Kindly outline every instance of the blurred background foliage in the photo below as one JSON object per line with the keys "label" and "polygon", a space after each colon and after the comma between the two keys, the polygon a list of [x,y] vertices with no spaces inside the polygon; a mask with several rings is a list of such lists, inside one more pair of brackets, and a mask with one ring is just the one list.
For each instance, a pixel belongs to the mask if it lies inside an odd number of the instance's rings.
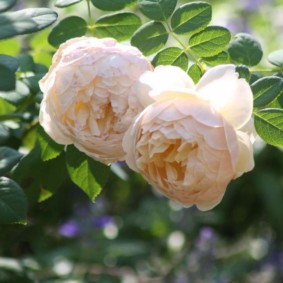
{"label": "blurred background foliage", "polygon": [[[278,283],[283,282],[283,155],[282,149],[265,145],[262,141],[258,140],[255,145],[255,169],[230,184],[222,202],[213,211],[201,212],[194,208],[185,209],[154,193],[148,184],[138,175],[132,172],[122,163],[113,165],[109,178],[100,195],[93,204],[83,192],[70,182],[62,182],[52,197],[48,198],[48,191],[45,200],[38,203],[36,191],[25,191],[29,201],[28,220],[27,225],[0,225],[0,283],[27,283],[31,282],[50,283],[86,283],[90,282],[107,283],[171,282],[178,283]],[[210,2],[213,8],[213,23],[227,27],[232,33],[247,32],[255,36],[261,43],[265,53],[282,48],[283,36],[283,0],[232,0],[226,1],[214,0]],[[26,72],[37,69],[39,76],[47,70],[51,63],[52,56],[56,49],[49,44],[47,40],[51,27],[40,32],[0,41],[0,53],[19,58],[21,71]],[[85,2],[62,9],[55,8],[54,1],[30,1],[19,1],[12,9],[17,10],[29,7],[48,7],[56,11],[61,19],[67,16],[78,15],[87,18],[87,8]],[[17,148],[21,134],[15,129],[13,139],[1,140],[1,144]],[[24,137],[24,144],[28,147],[36,139],[36,132],[31,128]],[[28,86],[36,94],[39,90],[37,84],[31,79],[27,79]],[[93,17],[99,17],[101,12],[92,7]],[[53,166],[61,161],[56,160]],[[30,109],[35,112],[39,109]]]}

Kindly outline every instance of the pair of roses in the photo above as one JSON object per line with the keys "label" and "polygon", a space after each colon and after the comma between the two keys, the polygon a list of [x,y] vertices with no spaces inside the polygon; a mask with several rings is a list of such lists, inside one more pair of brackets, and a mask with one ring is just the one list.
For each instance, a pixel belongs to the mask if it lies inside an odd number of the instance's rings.
{"label": "pair of roses", "polygon": [[125,160],[131,169],[142,174],[153,187],[168,197],[187,207],[195,204],[201,210],[211,209],[220,202],[230,181],[251,170],[254,166],[252,144],[254,140],[254,131],[252,119],[253,98],[250,87],[244,79],[240,79],[234,65],[222,65],[209,69],[196,85],[182,69],[172,66],[159,66],[154,69],[147,58],[142,55],[140,51],[133,47],[120,44],[113,39],[99,39],[88,37],[72,39],[61,45],[55,54],[50,70],[39,83],[44,96],[41,106],[39,120],[44,129],[57,143],[66,145],[73,144],[80,150],[97,160],[106,164]]}

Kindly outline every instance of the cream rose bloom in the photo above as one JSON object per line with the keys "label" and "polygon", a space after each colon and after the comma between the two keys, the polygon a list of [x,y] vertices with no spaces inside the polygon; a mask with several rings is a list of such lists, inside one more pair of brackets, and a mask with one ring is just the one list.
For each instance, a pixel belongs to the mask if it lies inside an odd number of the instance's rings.
{"label": "cream rose bloom", "polygon": [[143,108],[136,96],[134,85],[142,73],[153,68],[148,60],[143,56],[139,50],[133,47],[120,44],[110,38],[100,39],[88,37],[81,37],[72,39],[61,45],[54,56],[52,65],[48,73],[39,83],[44,96],[40,109],[39,121],[45,130],[57,143],[66,145],[73,144],[80,150],[97,160],[107,164],[124,159],[125,154],[122,147],[122,140],[123,136],[135,117]]}
{"label": "cream rose bloom", "polygon": [[212,68],[206,72],[196,86],[182,69],[171,66],[159,66],[152,72],[145,72],[141,77],[137,86],[141,103],[146,107],[126,133],[123,142],[123,146],[126,153],[126,161],[130,168],[142,174],[147,181],[156,189],[169,198],[187,207],[195,205],[201,210],[211,209],[221,201],[227,186],[230,181],[251,170],[254,165],[252,145],[254,134],[252,118],[253,99],[251,89],[246,81],[239,78],[234,65],[223,65]]}

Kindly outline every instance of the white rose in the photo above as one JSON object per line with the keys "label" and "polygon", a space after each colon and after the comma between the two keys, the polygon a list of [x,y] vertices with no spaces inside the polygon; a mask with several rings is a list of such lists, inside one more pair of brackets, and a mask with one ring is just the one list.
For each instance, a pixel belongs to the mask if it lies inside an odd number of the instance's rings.
{"label": "white rose", "polygon": [[234,65],[225,65],[215,67],[207,71],[196,86],[181,68],[170,66],[159,66],[152,72],[145,72],[141,77],[137,87],[141,103],[146,107],[126,133],[123,142],[123,146],[126,153],[126,161],[130,168],[142,174],[153,187],[166,196],[187,207],[195,205],[201,210],[207,210],[212,208],[220,202],[230,181],[235,178],[252,169],[254,165],[252,145],[254,138],[252,115],[253,99],[251,89],[246,81],[239,78]]}
{"label": "white rose", "polygon": [[48,73],[39,83],[44,96],[40,109],[40,123],[48,134],[58,143],[66,145],[73,144],[80,150],[97,160],[107,164],[113,162],[124,159],[124,152],[122,146],[122,139],[124,134],[137,114],[143,109],[136,96],[134,85],[141,74],[145,71],[152,69],[151,65],[138,49],[117,43],[114,39],[109,38],[101,39],[86,37],[72,39],[61,45],[54,56],[52,65]]}

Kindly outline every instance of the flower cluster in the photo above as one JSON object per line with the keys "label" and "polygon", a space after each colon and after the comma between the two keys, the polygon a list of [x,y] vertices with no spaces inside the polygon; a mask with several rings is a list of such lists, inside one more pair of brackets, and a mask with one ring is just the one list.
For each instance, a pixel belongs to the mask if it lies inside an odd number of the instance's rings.
{"label": "flower cluster", "polygon": [[207,71],[196,85],[182,69],[172,66],[159,66],[154,69],[149,62],[136,48],[119,44],[113,39],[100,39],[83,37],[70,40],[61,45],[54,57],[53,63],[47,75],[41,80],[40,85],[44,95],[40,111],[40,123],[51,137],[60,144],[73,144],[80,150],[97,160],[106,164],[118,161],[125,160],[131,169],[142,174],[147,181],[158,191],[186,207],[195,205],[201,210],[211,209],[220,202],[230,181],[251,170],[254,166],[252,144],[255,137],[252,116],[253,101],[250,86],[244,79],[240,79],[234,65],[223,65],[214,67]]}

